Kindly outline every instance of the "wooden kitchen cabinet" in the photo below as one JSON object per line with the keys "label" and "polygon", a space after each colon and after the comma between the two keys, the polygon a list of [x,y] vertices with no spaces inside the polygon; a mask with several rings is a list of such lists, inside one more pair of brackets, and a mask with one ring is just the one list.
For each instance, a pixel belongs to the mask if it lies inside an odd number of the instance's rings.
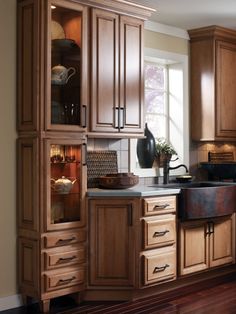
{"label": "wooden kitchen cabinet", "polygon": [[[17,216],[19,249],[18,254],[19,289],[24,301],[32,297],[41,303],[43,312],[49,312],[50,299],[68,294],[77,294],[85,289],[87,282],[87,228],[86,203],[87,177],[86,152],[89,116],[94,114],[97,104],[92,100],[98,96],[98,110],[100,117],[105,113],[110,114],[108,102],[116,98],[115,107],[112,114],[115,118],[112,132],[138,133],[142,133],[142,38],[143,22],[153,10],[127,2],[91,0],[17,0],[18,23],[17,60],[17,106],[18,154],[17,181],[18,189]],[[114,215],[121,224],[126,223],[121,233],[116,221],[111,219],[112,229],[106,229],[107,233],[115,230],[116,243],[119,250],[117,254],[117,273],[113,277],[110,262],[115,262],[111,256],[107,256],[104,282],[118,283],[127,286],[133,286],[135,282],[134,275],[134,250],[131,245],[134,234],[133,222],[135,218],[133,212],[134,201],[130,200],[128,204],[121,203]],[[117,21],[111,29],[114,34],[108,31],[111,25],[102,18],[97,20],[95,15],[102,10],[108,19],[113,15]],[[91,58],[95,52],[89,48],[98,46],[95,62]],[[95,272],[93,281],[100,280],[100,273]],[[108,253],[104,247],[103,254],[98,250],[102,259]],[[109,239],[103,238],[109,244],[114,244]],[[98,78],[98,91],[94,85]],[[98,24],[91,29],[94,20]],[[104,128],[105,137],[109,131]],[[114,78],[114,87],[110,82]],[[114,59],[114,69],[109,67],[113,64]],[[91,72],[97,74],[91,77]]]}
{"label": "wooden kitchen cabinet", "polygon": [[204,270],[221,265],[231,264],[235,262],[235,215],[207,220],[202,220],[182,222],[179,227],[179,246],[180,250],[179,259],[179,271],[180,275],[184,275]]}
{"label": "wooden kitchen cabinet", "polygon": [[143,20],[106,11],[97,9],[92,9],[92,81],[91,126],[91,132],[100,132],[119,133],[122,137],[122,133],[143,133]]}
{"label": "wooden kitchen cabinet", "polygon": [[236,100],[236,93],[235,89],[236,79],[236,74],[234,70],[236,66],[236,31],[216,26],[211,26],[189,31],[190,39],[190,57],[191,87],[191,133],[192,139],[198,141],[227,140],[236,141],[236,126],[235,122],[236,110],[235,104]]}
{"label": "wooden kitchen cabinet", "polygon": [[135,253],[136,255],[135,238],[135,232],[137,205],[138,201],[134,199],[114,198],[103,198],[101,199],[91,199],[89,202],[89,240],[90,244],[89,251],[89,263],[90,267],[89,272],[89,286],[93,289],[106,286],[109,287],[121,287],[128,288],[135,287],[136,282],[135,278],[136,264]]}
{"label": "wooden kitchen cabinet", "polygon": [[[17,169],[18,199],[17,205],[18,217],[18,258],[19,288],[24,300],[33,298],[40,302],[43,312],[49,312],[50,299],[67,294],[78,293],[85,289],[87,255],[86,251],[87,236],[85,230],[86,219],[85,202],[87,174],[86,167],[86,138],[84,134],[86,119],[85,115],[87,100],[87,39],[87,16],[88,8],[81,4],[70,1],[58,0],[53,1],[29,0],[18,2],[18,93],[17,97],[18,121],[18,165]],[[57,7],[52,10],[51,5]]]}

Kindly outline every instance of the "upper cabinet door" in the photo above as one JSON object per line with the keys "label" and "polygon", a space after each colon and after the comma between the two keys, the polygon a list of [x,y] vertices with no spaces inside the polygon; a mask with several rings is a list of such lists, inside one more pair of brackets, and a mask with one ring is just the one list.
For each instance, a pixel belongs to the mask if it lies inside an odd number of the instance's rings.
{"label": "upper cabinet door", "polygon": [[143,96],[144,91],[143,84],[143,21],[138,19],[122,16],[120,19],[120,117],[120,132],[142,132],[143,128]]}
{"label": "upper cabinet door", "polygon": [[70,3],[64,1],[56,0],[51,3],[48,9],[49,14],[48,33],[48,64],[47,86],[48,90],[46,102],[46,129],[69,130],[75,131],[81,128],[86,128],[87,83],[87,39],[87,9],[81,5]]}
{"label": "upper cabinet door", "polygon": [[143,21],[135,18],[122,16],[112,12],[96,9],[92,9],[92,62],[91,69],[92,73],[91,90],[92,94],[91,99],[91,132],[97,132],[124,133],[142,133],[143,117]]}
{"label": "upper cabinet door", "polygon": [[217,94],[216,107],[216,136],[221,137],[227,138],[231,139],[232,138],[236,139],[236,125],[235,121],[236,113],[236,108],[235,104],[236,100],[236,74],[235,70],[236,66],[236,44],[221,41],[217,41],[216,44],[216,90]]}
{"label": "upper cabinet door", "polygon": [[87,7],[77,3],[61,0],[48,1],[36,0],[29,0],[27,5],[20,3],[18,5],[19,10],[18,29],[18,83],[18,131],[41,131],[50,130],[73,131],[79,130],[84,131],[86,127],[87,85],[88,80],[87,45]]}
{"label": "upper cabinet door", "polygon": [[97,9],[92,9],[92,45],[91,88],[91,131],[99,132],[118,132],[118,113],[119,107],[118,90],[119,68],[118,59],[119,45],[118,36],[119,16],[114,13]]}
{"label": "upper cabinet door", "polygon": [[235,71],[236,63],[236,31],[216,26],[210,26],[189,31],[190,39],[190,58],[191,98],[191,131],[192,139],[198,141],[223,141],[227,140],[232,141],[236,141],[236,126],[235,122],[236,110],[235,101],[236,103],[236,75]]}

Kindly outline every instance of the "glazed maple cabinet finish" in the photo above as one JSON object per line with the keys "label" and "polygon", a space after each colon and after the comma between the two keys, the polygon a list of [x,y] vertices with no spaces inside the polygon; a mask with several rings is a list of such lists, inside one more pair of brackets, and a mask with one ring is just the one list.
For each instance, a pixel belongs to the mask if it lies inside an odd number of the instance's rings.
{"label": "glazed maple cabinet finish", "polygon": [[[62,0],[48,1],[28,0],[18,2],[18,130],[19,134],[18,143],[18,238],[19,248],[18,252],[19,282],[20,293],[25,301],[30,297],[40,301],[43,312],[48,312],[51,299],[65,294],[78,293],[85,289],[86,267],[86,248],[87,238],[85,230],[86,225],[85,204],[87,174],[86,163],[86,138],[84,134],[86,119],[85,115],[87,102],[87,40],[83,40],[87,35],[87,14],[88,8],[78,3]],[[56,67],[63,70],[65,74],[69,68],[73,69],[73,75],[62,80],[59,76],[54,77],[50,70]],[[54,23],[59,23],[67,39],[53,39]],[[51,4],[56,6],[55,10],[51,10]]]}
{"label": "glazed maple cabinet finish", "polygon": [[155,285],[156,284],[169,281],[176,279],[176,211],[176,196],[162,196],[158,197],[148,198],[143,199],[143,211],[144,217],[141,217],[143,241],[142,242],[142,251],[140,252],[141,266],[141,286]]}
{"label": "glazed maple cabinet finish", "polygon": [[191,132],[193,140],[236,140],[236,128],[235,121],[236,109],[235,105],[236,99],[236,93],[235,89],[236,79],[236,75],[234,69],[236,66],[236,31],[223,28],[217,26],[213,26],[189,31],[190,39],[190,55],[191,61],[190,65],[191,77],[191,113],[192,117]]}
{"label": "glazed maple cabinet finish", "polygon": [[[87,142],[88,118],[94,111],[99,120],[104,115],[105,122],[116,117],[118,129],[114,128],[114,120],[112,120],[112,132],[142,132],[142,68],[143,22],[150,14],[152,10],[126,1],[108,0],[18,0],[17,86],[18,136],[18,199],[19,287],[24,300],[30,297],[41,301],[43,312],[47,312],[52,298],[85,290],[87,274],[87,226],[85,197],[87,188],[86,148]],[[132,221],[132,201],[126,208],[124,203],[116,217],[122,225],[127,218],[129,223],[124,228],[123,240],[116,227],[117,244],[121,251],[117,258],[118,276],[111,279],[126,285],[134,285],[133,267],[133,250],[131,246],[133,234]],[[129,254],[130,265],[127,269],[124,259],[129,258],[124,254]],[[108,104],[115,107],[111,118]],[[96,60],[92,59],[94,52],[91,48],[96,48]],[[98,109],[93,101],[98,96]],[[112,278],[111,269],[112,262],[107,275]],[[98,89],[95,88],[95,81],[98,81]]]}
{"label": "glazed maple cabinet finish", "polygon": [[127,133],[142,133],[143,129],[143,67],[143,21],[132,17],[119,15],[112,12],[96,9],[92,9],[92,92],[91,115],[91,132],[98,132]]}
{"label": "glazed maple cabinet finish", "polygon": [[180,275],[184,275],[208,269],[210,268],[227,264],[231,264],[235,262],[235,215],[225,217],[209,220],[211,221],[206,220],[186,222],[180,224],[179,237],[180,244],[179,267]]}
{"label": "glazed maple cabinet finish", "polygon": [[90,219],[89,232],[90,245],[89,254],[90,265],[89,278],[89,285],[94,287],[95,286],[126,287],[130,288],[135,286],[135,275],[136,263],[135,254],[136,250],[135,245],[135,230],[137,206],[137,200],[133,199],[114,199],[109,198],[105,199],[93,199],[89,201],[89,215]]}

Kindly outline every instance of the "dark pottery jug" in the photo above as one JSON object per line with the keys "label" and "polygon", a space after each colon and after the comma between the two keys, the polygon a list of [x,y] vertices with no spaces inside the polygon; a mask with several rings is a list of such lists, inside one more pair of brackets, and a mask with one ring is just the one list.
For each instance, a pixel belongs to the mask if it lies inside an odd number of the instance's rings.
{"label": "dark pottery jug", "polygon": [[141,139],[138,139],[137,144],[137,155],[140,167],[143,168],[152,168],[152,166],[156,156],[156,148],[155,139],[153,135],[148,128],[147,123],[145,123],[145,127],[144,132],[145,138]]}

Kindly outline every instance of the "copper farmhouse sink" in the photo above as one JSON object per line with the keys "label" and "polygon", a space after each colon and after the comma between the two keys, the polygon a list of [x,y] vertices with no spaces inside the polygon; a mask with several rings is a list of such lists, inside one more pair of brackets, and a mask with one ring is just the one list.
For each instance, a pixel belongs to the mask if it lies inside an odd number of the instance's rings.
{"label": "copper farmhouse sink", "polygon": [[178,195],[178,217],[182,220],[200,219],[207,218],[211,218],[223,216],[233,214],[236,210],[236,184],[232,184],[225,182],[191,182],[189,183],[172,183],[159,185],[154,185],[151,187],[164,188],[173,188],[180,189],[180,193]]}
{"label": "copper farmhouse sink", "polygon": [[182,186],[179,196],[178,203],[178,215],[181,220],[208,218],[218,217],[231,214],[235,212],[236,204],[236,185],[213,184],[207,183],[194,183],[184,187]]}

